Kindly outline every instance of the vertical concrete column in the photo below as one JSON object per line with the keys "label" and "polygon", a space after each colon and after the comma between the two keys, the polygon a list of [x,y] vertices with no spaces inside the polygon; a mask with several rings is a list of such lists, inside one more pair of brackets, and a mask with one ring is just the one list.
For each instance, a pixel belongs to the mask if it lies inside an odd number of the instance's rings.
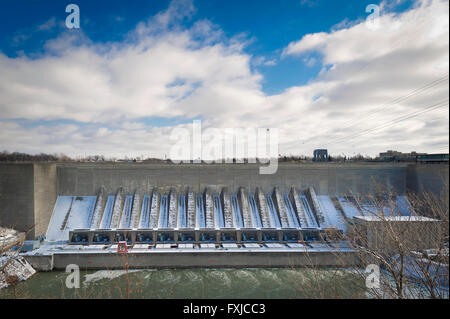
{"label": "vertical concrete column", "polygon": [[195,215],[195,206],[194,195],[193,191],[189,188],[188,187],[187,194],[187,227],[190,228],[195,228],[195,220],[196,222]]}
{"label": "vertical concrete column", "polygon": [[225,228],[231,228],[235,227],[234,223],[233,222],[233,218],[231,208],[231,200],[229,192],[227,186],[222,189],[221,195],[221,199],[224,215]]}
{"label": "vertical concrete column", "polygon": [[129,227],[133,229],[138,227],[140,213],[141,211],[141,200],[140,193],[136,190],[133,197],[133,202],[131,216],[130,220]]}
{"label": "vertical concrete column", "polygon": [[160,198],[159,193],[157,188],[155,187],[153,190],[152,197],[151,201],[150,214],[149,228],[156,228],[159,216],[159,206]]}
{"label": "vertical concrete column", "polygon": [[40,235],[45,235],[53,210],[57,196],[57,172],[55,163],[33,163],[34,179],[34,221],[35,225],[34,230],[34,237]]}
{"label": "vertical concrete column", "polygon": [[206,227],[209,228],[215,228],[214,220],[213,203],[213,198],[211,190],[207,187],[204,194],[205,208]]}
{"label": "vertical concrete column", "polygon": [[266,199],[264,194],[261,189],[261,188],[257,187],[256,190],[255,195],[257,206],[261,216],[262,227],[265,228],[276,227],[273,225],[271,225],[269,213],[268,211]]}
{"label": "vertical concrete column", "polygon": [[110,228],[118,228],[123,207],[123,191],[122,187],[120,187],[116,195],[115,200],[113,211],[113,215],[112,215]]}
{"label": "vertical concrete column", "polygon": [[168,228],[176,228],[177,220],[177,214],[178,198],[176,190],[173,187],[170,191],[169,196],[169,202],[168,221]]}
{"label": "vertical concrete column", "polygon": [[277,210],[280,217],[280,221],[282,229],[283,228],[288,228],[290,227],[286,209],[281,193],[278,187],[275,187],[273,192],[272,197],[275,207]]}
{"label": "vertical concrete column", "polygon": [[294,204],[293,207],[296,214],[300,223],[300,228],[304,228],[308,227],[307,219],[306,218],[306,214],[303,206],[300,202],[300,198],[296,188],[292,186],[290,193],[290,199],[293,204]]}
{"label": "vertical concrete column", "polygon": [[247,193],[245,189],[246,188],[240,187],[238,195],[238,198],[241,210],[245,228],[253,228],[254,226],[251,216],[248,200]]}
{"label": "vertical concrete column", "polygon": [[102,186],[98,192],[95,206],[93,215],[91,221],[90,228],[93,229],[98,229],[100,226],[100,222],[102,218],[102,213],[104,210],[105,205],[107,198],[105,190],[106,189]]}

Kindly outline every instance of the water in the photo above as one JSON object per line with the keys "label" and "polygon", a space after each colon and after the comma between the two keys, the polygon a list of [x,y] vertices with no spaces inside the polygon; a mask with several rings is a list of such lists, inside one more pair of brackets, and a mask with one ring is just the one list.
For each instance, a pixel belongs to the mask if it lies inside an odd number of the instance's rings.
{"label": "water", "polygon": [[349,271],[338,269],[307,269],[252,268],[248,269],[174,269],[152,270],[129,270],[128,275],[125,270],[80,271],[80,289],[67,289],[65,283],[68,273],[62,272],[56,272],[38,273],[28,280],[6,289],[0,290],[0,298],[127,298],[127,278],[128,276],[130,298],[180,298],[184,299],[197,298],[334,298],[364,298],[365,289],[362,288],[364,284],[359,277]]}

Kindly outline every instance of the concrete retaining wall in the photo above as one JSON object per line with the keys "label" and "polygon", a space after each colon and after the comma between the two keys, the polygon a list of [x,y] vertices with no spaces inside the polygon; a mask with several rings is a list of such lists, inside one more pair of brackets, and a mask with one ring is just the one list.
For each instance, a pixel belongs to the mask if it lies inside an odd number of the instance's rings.
{"label": "concrete retaining wall", "polygon": [[29,264],[36,270],[41,272],[52,271],[54,268],[54,256],[52,255],[48,255],[44,256],[40,255],[25,255],[24,257]]}
{"label": "concrete retaining wall", "polygon": [[370,193],[374,191],[376,182],[382,185],[389,185],[399,194],[405,193],[407,165],[369,164],[280,164],[276,173],[272,175],[259,175],[259,165],[245,164],[211,165],[122,164],[69,164],[57,167],[58,194],[65,195],[94,195],[103,184],[108,193],[116,193],[118,186],[123,186],[124,192],[131,193],[137,188],[149,193],[154,185],[167,191],[173,186],[179,189],[189,186],[196,192],[203,191],[206,187],[219,188],[227,186],[232,191],[236,192],[240,186],[255,190],[258,186],[265,192],[272,191],[273,187],[278,186],[282,192],[289,191],[292,186],[302,189],[313,186],[319,195],[324,194]]}
{"label": "concrete retaining wall", "polygon": [[35,234],[37,235],[46,233],[53,209],[57,196],[56,181],[57,183],[56,174],[56,164],[34,164],[34,206],[35,228]]}
{"label": "concrete retaining wall", "polygon": [[406,181],[407,179],[407,190],[411,192],[418,193],[425,191],[430,192],[436,195],[436,196],[440,196],[443,191],[448,191],[449,181],[449,164],[421,164],[417,165],[409,166]]}
{"label": "concrete retaining wall", "polygon": [[[164,252],[140,253],[128,253],[128,263],[130,268],[175,268],[210,267],[214,268],[223,267],[297,267],[314,265],[320,267],[350,266],[358,264],[358,257],[356,252],[323,252],[319,251],[303,252],[271,252],[254,250],[243,252]],[[124,269],[126,258],[115,253],[93,253],[91,254],[85,253],[66,254],[53,254],[54,269],[59,270],[64,270],[68,264],[75,264],[79,265],[80,269]]]}
{"label": "concrete retaining wall", "polygon": [[34,168],[33,164],[0,164],[0,225],[12,228],[22,232],[30,230],[28,237],[33,238],[35,233],[33,228],[34,224]]}

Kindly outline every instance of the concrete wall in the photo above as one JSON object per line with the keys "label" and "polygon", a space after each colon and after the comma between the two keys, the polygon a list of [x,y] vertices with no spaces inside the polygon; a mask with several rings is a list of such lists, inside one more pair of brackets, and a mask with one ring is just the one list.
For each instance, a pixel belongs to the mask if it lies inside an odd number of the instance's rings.
{"label": "concrete wall", "polygon": [[56,184],[57,186],[56,171],[56,164],[42,163],[34,164],[34,211],[35,231],[35,235],[45,234],[52,214],[54,205],[56,201],[57,195]]}
{"label": "concrete wall", "polygon": [[[128,264],[129,268],[193,268],[198,267],[202,268],[209,267],[215,268],[224,267],[228,268],[237,267],[297,267],[314,265],[318,267],[322,267],[349,266],[358,264],[358,256],[355,252],[305,251],[295,252],[275,251],[271,252],[254,250],[241,252],[237,251],[216,251],[208,252],[197,250],[190,252],[161,252],[153,251],[150,253],[136,253],[130,252],[128,255]],[[113,253],[65,253],[53,255],[53,267],[57,270],[64,270],[68,264],[76,264],[83,269],[123,269],[125,264],[123,256]],[[44,265],[44,271],[48,270],[48,266],[51,261],[45,255],[46,261],[41,261],[37,258],[32,259],[25,256],[28,262],[34,266]]]}
{"label": "concrete wall", "polygon": [[22,231],[29,231],[27,238],[31,239],[40,234],[45,234],[53,209],[54,204],[56,200],[56,164],[52,163],[46,164],[18,163],[20,164],[0,164],[0,225],[10,227]]}
{"label": "concrete wall", "polygon": [[22,231],[26,231],[30,230],[29,237],[34,236],[34,186],[34,171],[33,164],[0,164],[0,225],[13,228]]}
{"label": "concrete wall", "polygon": [[96,193],[101,186],[105,186],[106,192],[115,193],[118,187],[123,186],[125,192],[132,193],[136,188],[148,193],[155,185],[165,191],[169,191],[170,186],[174,186],[180,190],[187,186],[191,187],[195,192],[202,191],[207,187],[220,187],[228,186],[232,191],[236,191],[241,186],[249,188],[253,192],[257,187],[261,187],[264,192],[268,192],[278,185],[283,193],[293,186],[303,190],[312,185],[318,194],[328,194],[369,193],[374,191],[375,184],[390,185],[397,193],[406,193],[406,165],[366,164],[309,164],[305,165],[291,164],[280,164],[276,173],[272,175],[259,175],[259,165],[241,165],[237,164],[221,165],[206,165],[122,164],[69,164],[57,167],[58,194],[65,195],[91,195]]}
{"label": "concrete wall", "polygon": [[407,191],[411,192],[420,193],[424,191],[433,193],[437,196],[441,196],[441,193],[444,191],[448,192],[449,180],[449,164],[419,164],[417,165],[412,165],[408,167],[407,176],[406,178],[408,187]]}

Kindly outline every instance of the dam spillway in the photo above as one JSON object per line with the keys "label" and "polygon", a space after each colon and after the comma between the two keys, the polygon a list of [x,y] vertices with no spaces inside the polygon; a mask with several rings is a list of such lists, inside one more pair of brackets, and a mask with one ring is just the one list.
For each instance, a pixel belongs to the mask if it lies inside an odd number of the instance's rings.
{"label": "dam spillway", "polygon": [[188,186],[182,194],[172,187],[167,193],[155,187],[150,194],[141,193],[138,189],[131,193],[124,193],[122,186],[114,193],[107,194],[102,186],[96,196],[58,196],[53,211],[46,235],[47,241],[68,241],[73,244],[109,244],[123,240],[127,240],[130,244],[179,243],[231,243],[298,242],[318,239],[329,233],[345,235],[349,221],[356,216],[366,216],[382,212],[387,215],[391,214],[395,205],[404,217],[415,214],[405,195],[394,196],[383,201],[374,200],[369,197],[317,195],[313,187],[299,190],[294,187],[284,193],[277,186],[265,194],[259,186],[253,190],[241,187],[235,192],[229,192],[227,187],[215,190],[208,188],[201,192],[194,192]]}

